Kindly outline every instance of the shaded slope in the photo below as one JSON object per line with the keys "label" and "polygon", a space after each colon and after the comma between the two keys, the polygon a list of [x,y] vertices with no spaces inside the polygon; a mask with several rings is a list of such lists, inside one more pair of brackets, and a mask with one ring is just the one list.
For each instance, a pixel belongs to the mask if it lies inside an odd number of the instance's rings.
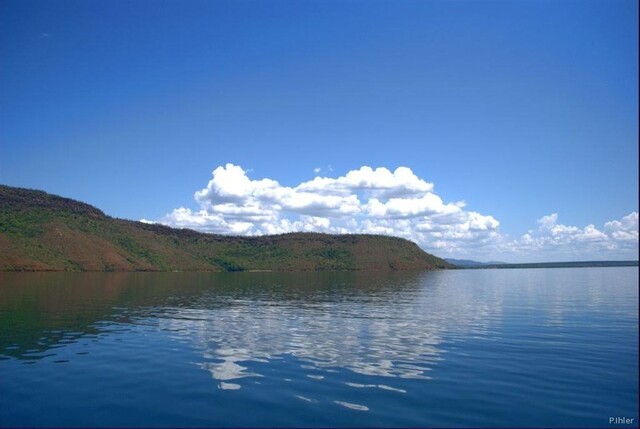
{"label": "shaded slope", "polygon": [[9,271],[159,271],[182,270],[221,271],[263,270],[284,271],[351,270],[416,270],[448,268],[450,264],[421,250],[415,243],[400,238],[371,235],[333,235],[313,233],[300,233],[255,237],[241,237],[206,234],[193,231],[112,218],[90,205],[43,192],[0,185],[0,270]]}

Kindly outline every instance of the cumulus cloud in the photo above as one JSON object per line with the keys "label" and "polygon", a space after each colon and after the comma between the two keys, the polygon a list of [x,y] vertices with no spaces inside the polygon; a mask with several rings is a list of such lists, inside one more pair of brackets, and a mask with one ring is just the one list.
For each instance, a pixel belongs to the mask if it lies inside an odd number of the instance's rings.
{"label": "cumulus cloud", "polygon": [[[196,192],[194,198],[200,207],[196,211],[181,206],[158,221],[163,224],[221,234],[262,235],[300,231],[338,233],[367,233],[400,236],[416,242],[426,250],[444,257],[463,257],[484,260],[500,257],[510,260],[529,260],[566,255],[565,259],[575,259],[586,252],[631,255],[638,244],[638,216],[635,212],[619,220],[607,222],[601,231],[592,224],[582,228],[560,224],[556,213],[538,219],[538,227],[514,240],[500,233],[498,220],[492,216],[465,209],[464,202],[446,202],[434,192],[434,185],[417,176],[408,167],[399,167],[394,170],[364,166],[338,177],[317,177],[293,187],[285,186],[270,178],[253,179],[248,176],[248,171],[234,164],[226,164],[215,169],[206,187]],[[604,255],[599,259],[610,259]]]}
{"label": "cumulus cloud", "polygon": [[638,228],[638,212],[634,212],[624,217],[619,221],[616,220],[605,223],[605,229],[608,234],[618,242],[623,243],[627,243],[634,246],[637,246],[639,237]]}
{"label": "cumulus cloud", "polygon": [[538,219],[538,228],[529,231],[518,239],[511,241],[503,241],[501,246],[503,253],[509,253],[513,255],[520,255],[519,259],[547,261],[562,259],[567,260],[581,260],[638,259],[638,212],[633,212],[619,220],[607,222],[602,230],[591,224],[581,228],[558,223],[558,214],[554,213]]}
{"label": "cumulus cloud", "polygon": [[458,241],[481,242],[497,230],[499,222],[492,217],[465,210],[463,202],[444,202],[434,191],[434,185],[418,177],[409,168],[399,167],[394,170],[364,166],[338,177],[317,177],[293,187],[285,186],[270,178],[252,179],[242,167],[232,164],[226,164],[215,169],[207,186],[195,193],[194,197],[201,209],[178,208],[160,220],[161,223],[216,233],[258,235],[302,231],[337,233],[369,233],[401,236],[415,241],[427,248],[455,248]]}

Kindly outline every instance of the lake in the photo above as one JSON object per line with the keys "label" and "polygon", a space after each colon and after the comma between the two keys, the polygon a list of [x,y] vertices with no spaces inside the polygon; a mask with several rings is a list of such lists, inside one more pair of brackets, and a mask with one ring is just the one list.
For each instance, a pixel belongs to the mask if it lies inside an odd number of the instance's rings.
{"label": "lake", "polygon": [[[399,427],[501,427],[638,427],[638,268],[601,268],[464,270],[412,273],[358,273],[0,273],[0,426],[203,427],[283,427],[372,426]],[[608,425],[611,417],[634,418],[632,425]]]}

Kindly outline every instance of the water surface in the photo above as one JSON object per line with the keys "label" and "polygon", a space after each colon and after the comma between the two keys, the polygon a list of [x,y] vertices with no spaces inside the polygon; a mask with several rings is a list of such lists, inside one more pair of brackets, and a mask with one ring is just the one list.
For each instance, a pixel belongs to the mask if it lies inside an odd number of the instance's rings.
{"label": "water surface", "polygon": [[192,426],[324,426],[490,426],[606,427],[610,417],[626,416],[638,423],[638,272],[634,268],[606,268],[475,270],[384,274],[348,273],[277,274],[273,273],[0,273],[0,426]]}

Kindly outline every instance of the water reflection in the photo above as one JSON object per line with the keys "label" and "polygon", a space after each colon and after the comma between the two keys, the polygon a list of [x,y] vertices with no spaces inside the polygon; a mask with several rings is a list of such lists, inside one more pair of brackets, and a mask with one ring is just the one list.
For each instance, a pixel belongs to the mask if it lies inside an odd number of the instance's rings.
{"label": "water reflection", "polygon": [[[596,426],[603,415],[637,415],[637,364],[638,270],[622,269],[492,270],[413,273],[323,273],[289,274],[261,273],[207,274],[190,273],[0,274],[0,369],[2,373],[3,422],[10,426],[227,426],[399,426],[523,426]],[[42,411],[34,414],[33,404]],[[100,415],[95,410],[111,410]]]}
{"label": "water reflection", "polygon": [[[615,296],[604,291],[619,284],[614,277],[608,283],[601,278],[617,271],[552,271],[554,281],[540,281],[541,272],[503,271],[400,273],[240,273],[227,274],[185,273],[81,273],[0,274],[0,356],[32,361],[55,354],[55,349],[80,340],[125,330],[134,325],[151,325],[198,350],[202,358],[198,365],[209,372],[221,389],[238,389],[242,378],[263,376],[264,364],[291,356],[304,363],[301,368],[309,379],[321,381],[337,368],[368,376],[430,379],[430,370],[443,358],[443,340],[454,343],[458,339],[488,338],[491,331],[500,330],[506,301],[514,296],[518,306],[505,306],[523,317],[535,310],[546,314],[543,324],[561,324],[565,313],[577,308],[601,308],[605,311],[634,311],[633,306],[604,305]],[[558,279],[577,274],[584,276],[584,282],[575,286],[586,290],[577,295],[571,288],[559,287]]]}
{"label": "water reflection", "polygon": [[[96,337],[105,331],[105,325],[116,330],[131,322],[130,314],[142,306],[162,305],[176,297],[182,300],[199,293],[207,284],[195,280],[197,276],[190,279],[169,275],[148,275],[144,273],[0,273],[0,359],[3,355],[21,359],[33,360],[46,357],[48,350],[76,342],[82,337]],[[189,288],[182,288],[184,280],[189,283]]]}
{"label": "water reflection", "polygon": [[331,279],[306,278],[298,276],[283,277],[274,285],[273,278],[261,279],[270,283],[253,289],[250,295],[247,290],[207,290],[186,309],[173,307],[170,318],[166,309],[160,309],[152,317],[159,317],[161,327],[190,339],[201,352],[204,360],[200,365],[209,371],[214,379],[223,382],[262,375],[255,368],[249,369],[249,363],[264,362],[290,355],[307,364],[301,367],[311,379],[322,380],[332,368],[346,369],[361,375],[421,379],[428,379],[430,370],[441,358],[442,336],[468,335],[485,331],[488,323],[496,320],[501,305],[499,299],[478,301],[471,289],[451,293],[447,288],[446,276],[441,273],[407,274],[383,277],[360,274],[336,275]]}
{"label": "water reflection", "polygon": [[447,273],[393,273],[388,275],[360,273],[317,273],[287,274],[263,273],[226,274],[186,273],[77,273],[2,274],[0,290],[0,353],[14,358],[32,360],[49,356],[50,350],[87,338],[124,330],[132,324],[150,324],[192,343],[201,352],[203,360],[199,364],[221,383],[261,375],[247,368],[247,362],[264,362],[290,355],[309,363],[309,378],[321,379],[325,375],[313,372],[339,366],[360,374],[412,378],[429,378],[428,371],[440,358],[443,333],[469,334],[483,329],[501,307],[498,297],[490,303],[486,298],[478,302],[472,290],[452,292],[447,288]]}

